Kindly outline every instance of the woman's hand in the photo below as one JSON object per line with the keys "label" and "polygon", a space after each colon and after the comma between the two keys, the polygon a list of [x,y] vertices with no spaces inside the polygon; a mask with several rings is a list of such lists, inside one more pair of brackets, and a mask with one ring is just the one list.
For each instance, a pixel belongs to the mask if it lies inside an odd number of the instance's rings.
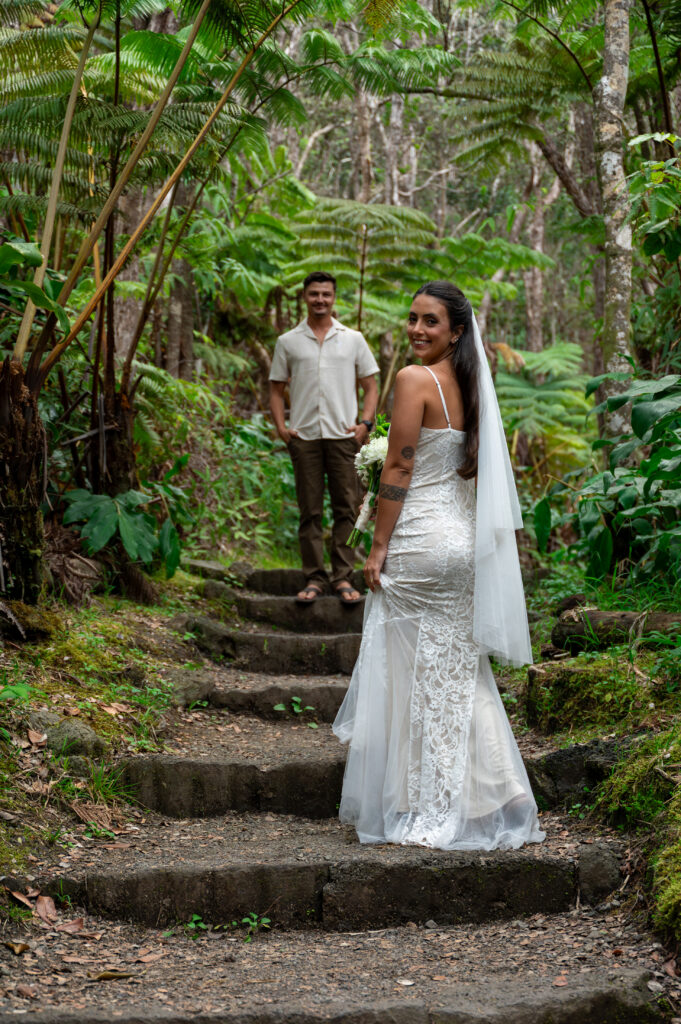
{"label": "woman's hand", "polygon": [[374,543],[367,558],[364,568],[364,575],[367,586],[373,593],[380,585],[380,574],[386,558],[387,550],[387,546],[381,546]]}

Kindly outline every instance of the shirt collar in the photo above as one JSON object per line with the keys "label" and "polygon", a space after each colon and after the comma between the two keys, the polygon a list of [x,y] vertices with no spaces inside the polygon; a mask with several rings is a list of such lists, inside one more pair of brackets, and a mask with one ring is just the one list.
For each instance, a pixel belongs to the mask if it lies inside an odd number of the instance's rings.
{"label": "shirt collar", "polygon": [[[339,331],[343,331],[345,328],[339,321],[332,317],[331,320],[331,327],[324,339],[325,342],[335,336]],[[317,338],[309,324],[307,317],[299,324],[298,328],[302,333],[318,342]]]}

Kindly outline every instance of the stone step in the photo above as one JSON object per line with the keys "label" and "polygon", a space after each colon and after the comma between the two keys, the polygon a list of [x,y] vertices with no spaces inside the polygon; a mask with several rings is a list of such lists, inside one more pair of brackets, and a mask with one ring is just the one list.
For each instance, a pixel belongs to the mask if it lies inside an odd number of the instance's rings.
{"label": "stone step", "polygon": [[206,817],[230,811],[265,811],[306,816],[313,819],[335,815],[340,798],[346,750],[333,735],[327,723],[311,728],[315,723],[308,714],[301,715],[304,721],[293,721],[282,713],[280,723],[242,716],[235,720],[222,710],[176,714],[175,724],[164,737],[171,752],[160,754],[138,754],[122,760],[125,784],[143,806],[171,817]]}
{"label": "stone step", "polygon": [[[349,680],[348,676],[317,677],[313,676],[269,676],[233,669],[225,670],[209,694],[210,704],[234,714],[251,716],[281,722],[284,717],[294,721],[299,717],[292,708],[297,705],[313,707],[313,711],[302,716],[308,719],[312,718],[317,722],[333,722],[347,691]],[[282,703],[288,708],[286,715],[273,709]]]}
{"label": "stone step", "polygon": [[351,673],[358,654],[361,636],[353,633],[337,634],[305,634],[236,630],[213,618],[182,613],[173,618],[170,623],[172,629],[194,634],[196,646],[217,661],[224,659],[251,671],[291,674],[314,674],[330,675]]}
{"label": "stone step", "polygon": [[[257,593],[292,597],[305,586],[305,578],[302,570],[287,568],[266,570],[257,569],[243,577],[243,584],[246,589]],[[362,594],[367,590],[362,571],[358,570],[352,574],[351,579],[354,587]]]}
{"label": "stone step", "polygon": [[[651,935],[640,935],[626,966],[615,965],[603,955],[622,944],[620,921],[582,909],[564,914],[473,926],[407,927],[351,934],[313,930],[258,932],[250,943],[244,943],[245,929],[212,932],[154,929],[86,915],[83,932],[74,937],[46,930],[27,937],[30,950],[7,965],[0,990],[0,1022],[7,1024],[28,1013],[33,1024],[257,1024],[621,1024],[655,1024],[669,1018],[655,1004],[660,992],[672,991],[672,980],[662,973],[651,981]],[[104,966],[125,976],[119,980],[95,981]],[[77,911],[63,910],[59,918],[68,919]],[[603,937],[594,943],[594,925]]]}
{"label": "stone step", "polygon": [[[346,751],[318,712],[274,711],[275,698],[296,688],[288,690],[275,688],[256,691],[258,700],[273,700],[264,718],[243,714],[233,717],[222,708],[177,713],[164,738],[169,751],[161,754],[138,754],[121,759],[125,783],[142,806],[172,817],[206,817],[230,811],[265,811],[299,815],[314,819],[335,815],[340,798]],[[570,805],[609,774],[617,754],[612,745],[596,742],[557,750],[538,756],[525,756],[525,766],[540,808]],[[253,703],[252,692],[215,689],[212,700],[231,699],[231,694]],[[342,686],[337,683],[333,694],[325,694],[329,720],[335,703],[340,699]],[[306,689],[299,686],[296,696],[305,699]],[[312,686],[307,692],[313,705]],[[321,698],[320,709],[326,708]]]}
{"label": "stone step", "polygon": [[269,623],[299,633],[326,634],[362,633],[364,606],[364,597],[355,605],[344,605],[338,598],[330,596],[321,597],[310,604],[301,604],[291,597],[276,596],[239,592],[234,592],[233,601],[235,608],[242,617],[253,621]]}
{"label": "stone step", "polygon": [[340,797],[345,761],[339,754],[336,758],[298,761],[291,760],[266,771],[253,764],[162,755],[125,759],[123,778],[126,786],[142,806],[172,817],[205,817],[222,813],[228,810],[251,810],[298,814],[312,819],[325,817],[336,812]]}
{"label": "stone step", "polygon": [[109,844],[105,868],[99,849],[81,850],[63,860],[48,886],[98,914],[157,926],[188,920],[196,913],[205,923],[224,924],[253,912],[269,916],[276,928],[342,931],[388,927],[434,920],[439,924],[488,921],[567,911],[574,905],[580,873],[574,857],[537,844],[518,851],[454,853],[397,845],[361,846],[352,828],[333,819],[316,822],[291,817],[228,814],[214,819],[142,824],[122,841]]}

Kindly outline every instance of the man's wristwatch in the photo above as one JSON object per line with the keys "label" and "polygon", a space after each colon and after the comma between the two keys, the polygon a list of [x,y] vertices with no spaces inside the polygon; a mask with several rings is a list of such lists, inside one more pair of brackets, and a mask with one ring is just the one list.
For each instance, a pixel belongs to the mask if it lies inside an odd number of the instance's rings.
{"label": "man's wristwatch", "polygon": [[373,421],[369,420],[361,420],[360,423],[366,426],[368,431],[371,432],[374,426]]}

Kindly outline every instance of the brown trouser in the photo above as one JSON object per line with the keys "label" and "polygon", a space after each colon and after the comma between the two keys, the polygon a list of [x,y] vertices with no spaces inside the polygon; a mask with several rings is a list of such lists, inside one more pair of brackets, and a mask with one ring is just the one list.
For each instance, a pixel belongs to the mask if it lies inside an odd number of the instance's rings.
{"label": "brown trouser", "polygon": [[357,447],[354,439],[320,439],[309,441],[291,437],[289,448],[294,470],[297,499],[300,513],[299,540],[303,571],[307,582],[314,580],[323,583],[329,579],[324,566],[322,519],[325,483],[327,478],[333,517],[331,548],[331,573],[330,580],[332,585],[349,578],[354,568],[355,550],[347,546],[346,541],[354,525],[359,501],[358,480],[354,464]]}

